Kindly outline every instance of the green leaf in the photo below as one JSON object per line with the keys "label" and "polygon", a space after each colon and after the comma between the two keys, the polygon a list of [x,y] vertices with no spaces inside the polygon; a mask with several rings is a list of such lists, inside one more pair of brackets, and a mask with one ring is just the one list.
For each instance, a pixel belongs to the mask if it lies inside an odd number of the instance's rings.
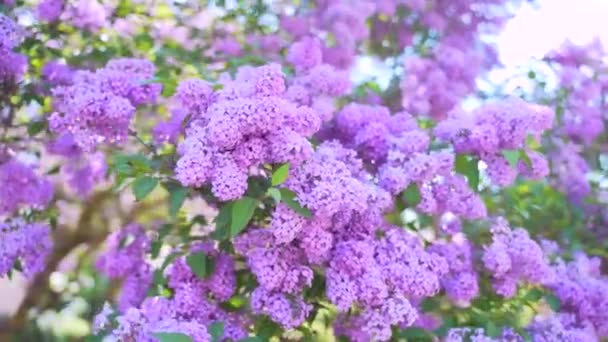
{"label": "green leaf", "polygon": [[290,190],[286,188],[280,188],[281,201],[287,205],[302,216],[308,218],[312,217],[312,214],[309,209],[303,206],[298,202],[297,202],[295,193]]}
{"label": "green leaf", "polygon": [[532,288],[524,297],[524,299],[531,302],[538,302],[542,297],[543,299],[543,292],[541,289],[537,288]]}
{"label": "green leaf", "polygon": [[282,165],[273,173],[271,181],[272,186],[276,186],[281,184],[284,183],[287,178],[289,174],[290,165],[286,163]]}
{"label": "green leaf", "polygon": [[254,336],[253,337],[249,337],[241,339],[237,342],[263,342],[263,339],[259,338],[261,337]]}
{"label": "green leaf", "polygon": [[544,298],[547,303],[551,308],[554,312],[558,312],[560,310],[561,306],[561,302],[559,298],[553,294],[552,293],[548,293],[546,294],[545,294]]}
{"label": "green leaf", "polygon": [[176,217],[186,198],[188,194],[188,189],[183,187],[176,183],[166,183],[165,187],[169,193],[168,201],[169,203],[169,215],[174,218]]}
{"label": "green leaf", "polygon": [[136,178],[132,185],[132,189],[137,201],[141,201],[154,190],[158,183],[158,179],[150,176],[143,176]]}
{"label": "green leaf", "polygon": [[258,202],[257,200],[250,197],[244,197],[233,203],[232,208],[232,212],[230,226],[230,237],[234,237],[244,230],[247,225],[251,219],[257,206]]}
{"label": "green leaf", "polygon": [[276,203],[279,203],[281,200],[281,192],[276,188],[269,188],[267,191],[267,195],[273,198]]}
{"label": "green leaf", "polygon": [[519,156],[520,160],[524,162],[524,163],[528,168],[532,168],[532,164],[531,160],[525,150],[524,151],[523,149],[519,151]]}
{"label": "green leaf", "polygon": [[411,183],[406,189],[403,193],[403,198],[409,207],[414,207],[420,203],[421,199],[421,195],[420,190],[417,184],[415,183]]}
{"label": "green leaf", "polygon": [[190,254],[186,257],[186,261],[188,265],[196,276],[202,279],[207,278],[212,275],[215,268],[215,261],[202,252],[197,252]]}
{"label": "green leaf", "polygon": [[463,154],[458,154],[455,159],[455,163],[454,167],[456,172],[460,174],[465,176],[469,185],[474,191],[478,191],[479,181],[479,171],[478,164],[479,160],[477,158],[468,156]]}
{"label": "green leaf", "polygon": [[160,333],[155,333],[152,335],[160,341],[158,342],[193,342],[192,338],[187,335],[182,333],[172,332],[164,332]]}
{"label": "green leaf", "polygon": [[220,342],[224,334],[224,323],[222,322],[215,322],[209,326],[208,329],[210,334],[212,338],[212,342]]}
{"label": "green leaf", "polygon": [[500,334],[500,330],[493,321],[488,321],[485,326],[485,331],[488,336],[492,337],[496,337]]}
{"label": "green leaf", "polygon": [[214,239],[219,240],[223,240],[229,238],[229,229],[231,221],[232,210],[233,202],[228,202],[221,207],[218,214],[215,218],[214,223],[215,221],[215,230],[213,234]]}
{"label": "green leaf", "polygon": [[47,122],[45,120],[42,120],[38,121],[33,121],[28,125],[27,130],[29,135],[31,136],[35,136],[39,133],[43,131],[47,126]]}
{"label": "green leaf", "polygon": [[516,167],[520,157],[520,151],[518,150],[504,150],[503,149],[502,154],[512,168]]}
{"label": "green leaf", "polygon": [[399,333],[399,337],[407,339],[409,341],[418,341],[422,342],[425,341],[429,341],[429,342],[433,341],[433,335],[429,332],[421,328],[415,327],[412,327],[405,329]]}

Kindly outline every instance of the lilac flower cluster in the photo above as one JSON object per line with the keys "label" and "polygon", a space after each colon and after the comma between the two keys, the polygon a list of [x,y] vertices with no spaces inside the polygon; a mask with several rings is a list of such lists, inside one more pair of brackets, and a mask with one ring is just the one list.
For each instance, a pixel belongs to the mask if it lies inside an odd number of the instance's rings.
{"label": "lilac flower cluster", "polygon": [[0,223],[0,277],[7,275],[15,266],[17,262],[19,262],[23,273],[26,277],[31,278],[44,269],[47,257],[50,255],[53,243],[49,226],[41,223],[27,223],[21,219],[17,219],[12,221]]}
{"label": "lilac flower cluster", "polygon": [[161,90],[160,84],[144,84],[154,77],[155,67],[151,62],[145,60],[128,58],[122,58],[109,61],[105,67],[94,72],[84,71],[78,71],[73,78],[73,84],[66,86],[60,86],[53,89],[53,103],[55,111],[49,118],[49,126],[52,131],[60,135],[71,134],[80,148],[87,152],[92,151],[99,143],[122,143],[127,139],[129,131],[129,124],[135,113],[135,106],[145,104],[154,103]]}
{"label": "lilac flower cluster", "polygon": [[83,153],[79,146],[71,135],[67,134],[58,138],[54,141],[47,145],[47,149],[50,153],[59,155],[65,158],[65,162],[61,167],[61,173],[67,184],[75,194],[81,197],[87,197],[92,191],[95,185],[100,182],[105,178],[108,166],[103,153],[97,152],[90,154]]}
{"label": "lilac flower cluster", "polygon": [[[192,246],[190,253],[202,252],[214,260],[214,266],[213,274],[206,279],[198,278],[188,265],[185,257],[178,258],[165,272],[173,295],[169,298],[159,296],[146,298],[141,305],[133,305],[117,318],[118,326],[110,328],[110,335],[119,340],[133,338],[138,341],[156,341],[151,335],[160,332],[180,332],[192,337],[194,341],[210,341],[208,330],[210,325],[216,322],[224,323],[224,334],[221,339],[239,340],[247,336],[247,322],[244,317],[235,312],[231,313],[222,309],[219,305],[233,296],[236,289],[236,278],[234,261],[229,255],[218,252],[211,244],[205,243]],[[99,327],[107,329],[108,322],[101,321],[107,327]]]}
{"label": "lilac flower cluster", "polygon": [[24,30],[19,27],[15,22],[4,14],[0,14],[0,60],[2,60],[2,64],[0,66],[0,83],[20,81],[27,68],[27,60],[26,56],[12,50],[20,44],[25,34]]}
{"label": "lilac flower cluster", "polygon": [[484,266],[492,275],[494,288],[497,293],[505,297],[513,297],[516,293],[518,284],[525,281],[534,284],[551,284],[555,278],[555,272],[550,266],[539,244],[531,239],[527,231],[523,228],[511,229],[504,218],[498,218],[491,228],[493,239],[492,243],[486,247],[482,258]]}
{"label": "lilac flower cluster", "polygon": [[13,214],[18,210],[22,208],[45,209],[53,198],[54,190],[52,183],[37,176],[32,168],[15,159],[10,159],[0,165],[0,205],[0,216]]}
{"label": "lilac flower cluster", "polygon": [[428,214],[440,214],[450,213],[470,219],[486,217],[486,209],[481,199],[469,187],[464,177],[455,173],[453,169],[454,155],[448,151],[438,151],[428,152],[431,139],[426,131],[419,129],[415,119],[405,113],[390,114],[387,108],[380,106],[373,106],[351,103],[343,108],[335,118],[331,132],[326,134],[330,137],[336,137],[347,146],[355,149],[364,160],[378,169],[377,174],[379,185],[395,195],[403,191],[411,184],[418,184],[422,198],[417,208]]}
{"label": "lilac flower cluster", "polygon": [[106,249],[98,258],[96,264],[96,268],[105,275],[113,279],[124,279],[123,285],[118,302],[118,306],[122,312],[128,312],[129,308],[138,306],[146,298],[147,292],[152,282],[152,267],[146,262],[145,257],[150,247],[150,241],[142,227],[136,224],[131,224],[109,235],[106,242]]}
{"label": "lilac flower cluster", "polygon": [[[269,228],[253,228],[236,239],[235,246],[237,252],[245,256],[250,269],[256,276],[259,286],[252,295],[252,308],[254,312],[266,314],[286,328],[296,327],[306,319],[311,307],[302,297],[302,290],[311,286],[314,276],[313,265],[326,267],[326,295],[341,313],[338,324],[343,335],[360,336],[359,340],[389,340],[392,325],[411,326],[419,315],[410,299],[435,295],[440,290],[440,279],[448,270],[445,260],[438,255],[426,252],[418,239],[402,230],[384,225],[382,215],[393,206],[387,191],[368,182],[369,176],[364,170],[362,161],[356,157],[355,153],[336,142],[325,142],[319,146],[311,158],[295,169],[284,185],[295,193],[300,204],[311,210],[313,217],[307,220],[288,206],[280,204],[274,209]],[[347,312],[354,304],[361,309],[360,314],[351,315]]]}
{"label": "lilac flower cluster", "polygon": [[449,261],[449,273],[441,278],[442,287],[444,288],[447,296],[454,301],[467,303],[476,298],[479,294],[478,274],[474,268],[473,257],[473,245],[461,234],[457,234],[452,237],[451,241],[443,242],[438,242],[432,245],[428,250],[443,257]]}
{"label": "lilac flower cluster", "polygon": [[38,5],[37,10],[37,14],[39,19],[46,22],[53,22],[59,19],[64,9],[65,4],[65,0],[42,0]]}
{"label": "lilac flower cluster", "polygon": [[[254,168],[266,163],[289,163],[295,166],[308,158],[312,153],[312,147],[307,138],[318,130],[321,122],[316,112],[309,107],[298,105],[284,97],[286,88],[284,76],[279,65],[272,64],[256,68],[241,68],[233,80],[224,80],[223,88],[211,96],[205,85],[199,82],[188,81],[187,85],[179,87],[177,96],[185,107],[191,110],[206,110],[204,114],[189,124],[185,141],[179,145],[178,151],[181,156],[175,170],[176,176],[183,185],[199,187],[211,183],[213,194],[223,201],[235,199],[243,195],[247,188],[247,180],[250,168]],[[199,97],[193,94],[203,94],[208,95]]]}
{"label": "lilac flower cluster", "polygon": [[[487,173],[494,183],[503,186],[509,185],[515,180],[518,170],[527,177],[534,179],[539,179],[548,175],[548,162],[540,153],[527,149],[528,138],[539,139],[543,132],[551,128],[553,124],[554,114],[552,110],[547,107],[531,104],[517,98],[511,98],[504,101],[486,104],[470,113],[462,111],[453,111],[448,118],[437,125],[434,132],[439,139],[451,143],[457,153],[466,153],[478,156],[483,161],[487,164]],[[530,163],[529,167],[524,161],[520,160],[516,168],[511,167],[506,158],[501,152],[505,150],[526,150]]]}
{"label": "lilac flower cluster", "polygon": [[401,79],[402,105],[407,112],[422,116],[427,116],[438,119],[442,119],[464,98],[473,92],[476,86],[476,79],[482,68],[482,54],[475,51],[447,45],[439,45],[431,56],[425,57],[414,56],[405,60],[404,65],[405,76]]}
{"label": "lilac flower cluster", "polygon": [[331,65],[323,63],[322,56],[323,56],[322,45],[319,39],[314,37],[306,36],[292,44],[289,48],[286,57],[287,61],[293,65],[296,71],[296,74],[286,92],[287,98],[301,105],[311,106],[321,118],[323,122],[329,121],[332,117],[335,109],[334,102],[334,98],[338,96],[344,95],[350,90],[350,83],[347,72],[337,70]]}
{"label": "lilac flower cluster", "polygon": [[318,1],[314,7],[306,11],[302,11],[295,17],[285,16],[281,18],[281,28],[296,39],[309,35],[313,35],[324,38],[321,47],[322,54],[318,56],[326,63],[344,70],[353,64],[359,43],[370,35],[366,20],[375,10],[375,2],[366,0],[358,1],[338,0],[340,1]]}
{"label": "lilac flower cluster", "polygon": [[598,336],[604,338],[608,336],[608,278],[601,273],[601,260],[596,257],[589,257],[584,254],[579,252],[574,256],[574,260],[567,262],[560,259],[556,260],[556,264],[554,270],[556,275],[553,282],[547,285],[559,299],[562,306],[561,311],[572,314],[578,323],[584,326],[589,324]]}

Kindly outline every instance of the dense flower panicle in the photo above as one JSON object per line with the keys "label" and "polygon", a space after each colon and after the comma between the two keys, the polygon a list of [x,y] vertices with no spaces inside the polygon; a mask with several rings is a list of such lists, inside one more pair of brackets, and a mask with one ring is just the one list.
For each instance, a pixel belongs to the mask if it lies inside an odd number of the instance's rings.
{"label": "dense flower panicle", "polygon": [[322,63],[322,54],[321,43],[316,38],[310,37],[305,37],[296,42],[289,48],[286,59],[290,63],[295,66],[296,70],[300,72],[309,70]]}
{"label": "dense flower panicle", "polygon": [[570,313],[575,317],[577,322],[584,324],[590,324],[599,337],[604,337],[608,336],[608,279],[605,275],[601,274],[601,260],[596,257],[589,257],[581,252],[574,255],[574,260],[570,262],[565,262],[558,259],[554,268],[556,275],[555,279],[548,286],[558,298],[561,304],[562,312]]}
{"label": "dense flower panicle", "polygon": [[524,175],[534,179],[542,178],[548,174],[547,162],[543,156],[539,153],[531,151],[529,157],[532,168],[520,164],[518,168],[513,168],[502,154],[503,150],[510,150],[525,149],[529,138],[539,139],[541,134],[552,127],[555,114],[548,108],[527,103],[520,99],[512,98],[505,101],[487,104],[470,113],[459,111],[453,111],[447,119],[439,123],[435,129],[435,135],[440,139],[452,144],[456,152],[474,154],[487,164],[487,171],[492,181],[501,186],[510,185],[515,179],[519,168]]}
{"label": "dense flower panicle", "polygon": [[130,308],[139,306],[143,302],[146,297],[153,280],[153,271],[149,264],[142,264],[125,278],[120,291],[117,301],[117,306],[121,312],[125,312]]}
{"label": "dense flower panicle", "polygon": [[24,30],[18,26],[15,22],[4,14],[0,14],[0,50],[8,51],[14,48],[19,45],[25,34]]}
{"label": "dense flower panicle", "polygon": [[385,231],[385,238],[378,241],[347,241],[337,244],[326,275],[328,298],[344,313],[355,303],[366,309],[360,317],[343,317],[344,321],[340,325],[349,326],[349,320],[360,319],[358,326],[351,326],[344,334],[352,337],[353,329],[361,330],[354,335],[361,337],[365,336],[374,340],[389,340],[391,336],[391,326],[398,325],[405,327],[410,326],[416,321],[418,314],[408,298],[421,298],[435,295],[440,289],[440,279],[448,270],[445,260],[438,255],[426,252],[417,239],[400,229],[392,228]]}
{"label": "dense flower panicle", "polygon": [[53,185],[48,180],[38,177],[32,168],[15,159],[11,159],[0,165],[0,215],[9,215],[22,208],[44,209],[49,204],[53,197],[54,191]]}
{"label": "dense flower panicle", "polygon": [[176,109],[171,112],[171,116],[169,120],[160,122],[155,126],[152,132],[155,144],[161,144],[165,142],[172,144],[176,144],[180,136],[184,130],[184,122],[188,115],[187,111],[180,109]]}
{"label": "dense flower panicle", "polygon": [[459,327],[457,328],[451,328],[443,340],[443,342],[463,342],[467,341],[474,342],[522,342],[525,340],[519,334],[508,328],[503,330],[501,335],[496,337],[491,337],[486,335],[486,331],[482,328]]}
{"label": "dense flower panicle", "polygon": [[108,166],[105,160],[105,156],[100,151],[80,158],[74,158],[68,159],[66,163],[62,166],[61,173],[65,178],[72,191],[81,197],[86,197],[91,194],[96,184],[102,181],[105,177],[107,172]]}
{"label": "dense flower panicle", "polygon": [[[181,155],[175,171],[178,179],[185,185],[194,186],[201,186],[210,182],[215,196],[222,200],[231,200],[239,197],[246,191],[249,169],[264,163],[288,163],[298,165],[312,153],[312,148],[307,138],[317,130],[320,122],[315,111],[292,102],[283,97],[286,89],[284,76],[278,65],[273,64],[256,68],[247,67],[240,69],[234,80],[226,80],[223,89],[215,93],[197,98],[185,93],[192,91],[193,81],[184,87],[183,104],[194,110],[207,110],[186,130],[186,140],[177,148]],[[210,103],[212,97],[215,101]]]}
{"label": "dense flower panicle", "polygon": [[228,255],[220,253],[204,245],[194,245],[190,251],[195,252],[202,251],[206,253],[208,257],[213,259],[215,267],[212,275],[206,279],[199,279],[187,263],[185,258],[180,258],[169,267],[166,272],[169,284],[173,289],[179,289],[184,286],[189,288],[189,290],[194,290],[206,296],[211,296],[218,301],[223,301],[227,300],[233,295],[236,290],[236,277],[234,267],[234,260]]}
{"label": "dense flower panicle", "polygon": [[66,10],[67,18],[75,27],[95,31],[103,27],[106,23],[108,14],[106,9],[101,3],[96,0],[76,0],[68,6]]}
{"label": "dense flower panicle", "polygon": [[56,61],[50,61],[44,65],[41,71],[43,79],[48,82],[52,86],[56,86],[67,85],[71,84],[74,75],[74,71],[67,65]]}
{"label": "dense flower panicle", "polygon": [[566,314],[559,314],[548,318],[539,318],[538,316],[528,329],[534,342],[548,342],[553,341],[576,342],[594,342],[599,340],[593,328],[587,324],[583,325],[577,324],[577,323],[573,316]]}
{"label": "dense flower panicle", "polygon": [[308,304],[300,297],[289,297],[285,294],[280,292],[271,292],[261,287],[259,287],[253,291],[251,298],[251,306],[254,313],[263,314],[267,315],[274,321],[280,324],[287,329],[295,328],[301,325],[306,319],[312,309],[312,305]]}
{"label": "dense flower panicle", "polygon": [[203,115],[204,113],[213,102],[214,98],[213,90],[207,82],[197,79],[189,79],[180,82],[176,90],[175,96],[183,107],[191,114],[197,117]]}
{"label": "dense flower panicle", "polygon": [[55,112],[49,117],[49,126],[52,131],[59,134],[71,134],[83,150],[90,151],[100,143],[122,143],[128,138],[129,125],[135,113],[135,105],[154,103],[161,89],[159,84],[145,84],[141,82],[152,78],[154,73],[154,66],[150,61],[128,58],[122,58],[109,61],[105,68],[100,69],[93,73],[82,71],[76,73],[72,84],[68,86],[61,86],[53,89],[54,103]]}
{"label": "dense flower panicle", "polygon": [[145,255],[148,251],[150,247],[150,240],[143,228],[137,224],[131,224],[109,235],[106,241],[106,249],[98,258],[96,264],[97,269],[109,277],[114,278],[121,278],[137,272],[141,264],[145,259]]}
{"label": "dense flower panicle", "polygon": [[508,223],[503,218],[499,218],[492,227],[493,241],[485,250],[482,258],[485,268],[493,274],[493,285],[497,293],[506,297],[511,297],[515,295],[519,283],[523,281],[529,282],[535,284],[549,284],[553,282],[555,278],[555,273],[548,263],[540,246],[533,240],[529,236],[527,231],[522,228],[512,230],[508,227]]}
{"label": "dense flower panicle", "polygon": [[19,261],[23,274],[30,279],[45,268],[46,259],[50,254],[52,250],[53,242],[51,238],[51,231],[48,225],[40,223],[27,223],[19,219],[13,221],[0,224],[0,277],[5,277]]}
{"label": "dense flower panicle", "polygon": [[0,60],[2,60],[2,64],[0,66],[0,82],[20,82],[27,69],[27,56],[12,51],[0,49]]}
{"label": "dense flower panicle", "polygon": [[474,50],[463,50],[445,45],[440,45],[432,57],[412,57],[405,60],[405,75],[401,81],[402,103],[404,110],[413,114],[441,119],[457,105],[463,98],[472,93],[475,88],[475,80],[481,69],[481,55]]}
{"label": "dense flower panicle", "polygon": [[592,169],[581,155],[581,150],[580,146],[570,143],[566,143],[556,142],[557,148],[550,153],[551,163],[551,172],[556,178],[558,187],[567,194],[570,199],[578,203],[591,192],[591,185],[587,179],[587,175]]}
{"label": "dense flower panicle", "polygon": [[38,5],[37,10],[38,18],[43,21],[52,22],[58,19],[62,13],[64,8],[65,2],[64,0],[42,0]]}
{"label": "dense flower panicle", "polygon": [[442,286],[445,290],[448,297],[456,302],[460,301],[469,302],[479,295],[479,287],[477,277],[477,273],[474,268],[473,259],[473,246],[463,235],[459,234],[452,237],[452,240],[444,243],[435,243],[428,250],[444,257],[448,262],[450,272],[441,279]]}
{"label": "dense flower panicle", "polygon": [[[164,315],[162,318],[157,315],[150,314],[149,309],[153,312],[158,310],[157,308],[160,304],[155,303],[143,309],[131,308],[122,315],[117,317],[117,327],[110,332],[110,337],[120,341],[127,341],[129,340],[147,342],[155,342],[159,340],[153,335],[156,333],[169,332],[182,333],[192,338],[192,342],[210,342],[211,338],[205,325],[193,320],[189,321],[185,320],[179,320],[170,316]],[[163,303],[162,304],[167,305],[170,303]]]}

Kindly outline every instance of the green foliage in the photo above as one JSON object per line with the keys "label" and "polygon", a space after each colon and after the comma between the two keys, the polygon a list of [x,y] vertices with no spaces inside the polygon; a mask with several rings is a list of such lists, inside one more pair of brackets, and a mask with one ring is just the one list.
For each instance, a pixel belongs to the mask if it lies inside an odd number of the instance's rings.
{"label": "green foliage", "polygon": [[162,332],[160,333],[156,333],[152,334],[160,341],[158,342],[193,342],[192,338],[182,333],[166,332]]}
{"label": "green foliage", "polygon": [[280,200],[302,216],[308,218],[312,217],[312,214],[309,209],[308,209],[303,206],[297,201],[296,196],[294,192],[286,188],[280,188]]}
{"label": "green foliage", "polygon": [[190,254],[186,258],[186,262],[191,269],[195,275],[201,279],[205,279],[209,277],[213,274],[215,267],[215,260],[207,255],[203,252],[195,252]]}
{"label": "green foliage", "polygon": [[246,227],[253,216],[255,210],[258,204],[258,200],[248,197],[243,197],[233,203],[232,208],[232,212],[230,226],[230,237],[234,237],[240,233]]}
{"label": "green foliage", "polygon": [[156,187],[158,183],[158,179],[154,177],[148,176],[141,176],[136,178],[132,185],[133,194],[134,194],[137,201],[141,201],[153,191]]}
{"label": "green foliage", "polygon": [[462,154],[457,154],[455,160],[454,168],[456,172],[461,174],[466,177],[469,185],[473,190],[478,190],[479,186],[479,179],[480,179],[478,166],[479,160],[475,157],[469,156]]}
{"label": "green foliage", "polygon": [[273,172],[271,183],[273,187],[281,184],[284,183],[287,178],[289,174],[289,170],[290,166],[289,164],[283,164]]}
{"label": "green foliage", "polygon": [[402,195],[403,200],[404,200],[408,207],[414,207],[418,205],[420,203],[421,199],[421,195],[420,190],[417,183],[411,183],[404,191]]}

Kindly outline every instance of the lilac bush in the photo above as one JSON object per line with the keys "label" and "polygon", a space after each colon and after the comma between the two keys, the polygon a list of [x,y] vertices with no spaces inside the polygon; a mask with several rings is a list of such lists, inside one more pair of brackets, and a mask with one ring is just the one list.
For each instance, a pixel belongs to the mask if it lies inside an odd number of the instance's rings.
{"label": "lilac bush", "polygon": [[[606,174],[608,167],[604,114],[608,85],[606,53],[598,40],[584,47],[566,43],[550,53],[525,75],[533,91],[528,93],[482,92],[477,82],[500,63],[491,38],[512,15],[519,0],[357,0],[286,2],[175,1],[17,0],[0,5],[0,259],[1,281],[25,281],[26,296],[13,315],[0,325],[0,340],[210,341],[600,341],[608,339],[608,280],[603,265],[608,257]],[[389,82],[353,82],[362,57],[390,65]],[[49,318],[53,325],[85,328],[48,329]],[[70,316],[71,323],[60,323],[57,318]]]}

